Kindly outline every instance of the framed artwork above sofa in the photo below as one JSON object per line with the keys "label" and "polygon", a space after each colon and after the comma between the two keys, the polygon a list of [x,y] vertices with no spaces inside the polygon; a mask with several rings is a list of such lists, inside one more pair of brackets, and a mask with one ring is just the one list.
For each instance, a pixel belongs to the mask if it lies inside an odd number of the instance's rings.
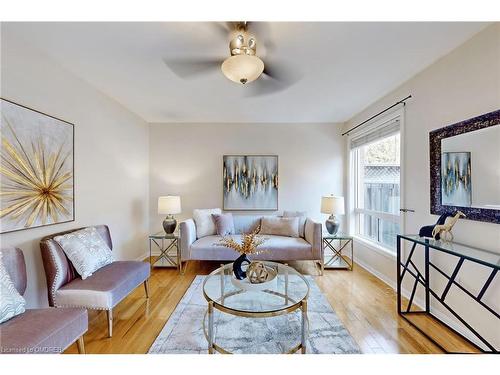
{"label": "framed artwork above sofa", "polygon": [[278,189],[279,185],[278,172],[278,155],[223,155],[223,210],[266,210],[273,211],[278,210]]}

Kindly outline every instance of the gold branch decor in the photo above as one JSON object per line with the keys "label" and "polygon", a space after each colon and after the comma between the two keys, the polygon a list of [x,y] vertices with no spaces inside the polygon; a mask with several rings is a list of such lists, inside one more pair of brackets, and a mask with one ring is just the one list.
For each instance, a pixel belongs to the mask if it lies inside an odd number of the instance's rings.
{"label": "gold branch decor", "polygon": [[235,241],[233,237],[229,236],[225,236],[220,239],[219,244],[225,247],[233,249],[239,253],[243,255],[258,254],[263,252],[266,250],[259,249],[257,248],[267,241],[267,238],[262,237],[258,235],[260,230],[260,226],[250,233],[243,233],[241,243]]}
{"label": "gold branch decor", "polygon": [[73,220],[73,125],[66,122],[2,99],[0,166],[0,225],[2,233],[22,229],[69,221]]}

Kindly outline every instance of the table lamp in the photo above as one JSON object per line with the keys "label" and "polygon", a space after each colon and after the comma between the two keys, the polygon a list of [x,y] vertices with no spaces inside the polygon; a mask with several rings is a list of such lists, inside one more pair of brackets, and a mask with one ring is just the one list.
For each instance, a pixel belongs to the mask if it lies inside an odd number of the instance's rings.
{"label": "table lamp", "polygon": [[173,216],[173,214],[181,213],[181,205],[180,196],[172,196],[162,196],[158,198],[158,214],[162,214],[167,215],[163,222],[163,227],[166,233],[167,234],[171,234],[176,230],[177,222]]}
{"label": "table lamp", "polygon": [[344,201],[344,197],[337,197],[332,195],[330,196],[323,196],[321,199],[321,213],[328,214],[330,215],[325,223],[327,230],[332,236],[338,233],[340,223],[334,215],[343,215],[345,212]]}

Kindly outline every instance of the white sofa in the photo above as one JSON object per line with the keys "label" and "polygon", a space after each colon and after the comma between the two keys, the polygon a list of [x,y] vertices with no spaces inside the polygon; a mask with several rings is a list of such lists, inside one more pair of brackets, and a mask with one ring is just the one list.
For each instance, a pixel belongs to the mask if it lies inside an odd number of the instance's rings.
{"label": "white sofa", "polygon": [[[323,269],[322,228],[321,223],[316,222],[309,218],[305,219],[304,237],[288,237],[273,235],[264,235],[268,240],[261,247],[266,251],[256,255],[248,256],[252,260],[272,260],[276,261],[309,260],[315,261]],[[240,255],[232,249],[224,247],[218,243],[222,236],[214,235],[197,238],[196,226],[193,218],[180,222],[180,239],[181,261],[186,262],[190,260],[233,261]],[[253,231],[259,226],[262,215],[233,215],[234,223],[236,233],[248,233]],[[231,236],[239,241],[241,234]]]}

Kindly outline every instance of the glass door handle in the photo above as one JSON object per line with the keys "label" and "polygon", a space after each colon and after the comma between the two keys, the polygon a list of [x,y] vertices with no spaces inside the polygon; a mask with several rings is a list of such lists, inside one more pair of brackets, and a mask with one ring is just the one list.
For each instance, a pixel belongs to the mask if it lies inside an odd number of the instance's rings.
{"label": "glass door handle", "polygon": [[412,209],[402,208],[398,211],[403,212],[410,212],[414,213],[416,211]]}

